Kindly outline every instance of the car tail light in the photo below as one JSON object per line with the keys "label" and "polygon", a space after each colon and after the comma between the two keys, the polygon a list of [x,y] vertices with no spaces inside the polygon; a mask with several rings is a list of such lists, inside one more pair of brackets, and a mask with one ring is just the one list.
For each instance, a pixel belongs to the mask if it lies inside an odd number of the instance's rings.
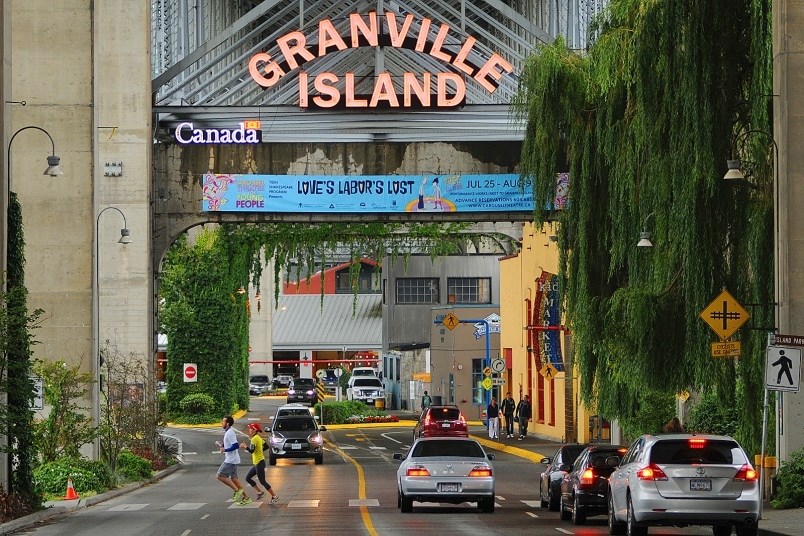
{"label": "car tail light", "polygon": [[406,471],[406,476],[421,477],[429,477],[430,475],[429,471],[425,467],[421,466],[409,466]]}
{"label": "car tail light", "polygon": [[638,470],[636,474],[637,478],[641,480],[656,481],[664,481],[668,480],[667,475],[655,464],[651,464],[648,466]]}
{"label": "car tail light", "polygon": [[744,464],[739,470],[735,476],[733,480],[738,481],[750,482],[758,480],[758,472],[749,464]]}
{"label": "car tail light", "polygon": [[475,466],[470,472],[468,476],[471,477],[492,477],[492,469],[487,466]]}
{"label": "car tail light", "polygon": [[589,468],[584,470],[580,477],[579,484],[581,487],[590,486],[594,485],[595,474],[593,469]]}
{"label": "car tail light", "polygon": [[706,446],[707,442],[707,440],[706,439],[696,438],[692,438],[688,440],[689,447],[692,449],[702,449]]}
{"label": "car tail light", "polygon": [[459,415],[459,419],[460,423],[464,424],[465,426],[466,422],[465,418],[462,412]]}

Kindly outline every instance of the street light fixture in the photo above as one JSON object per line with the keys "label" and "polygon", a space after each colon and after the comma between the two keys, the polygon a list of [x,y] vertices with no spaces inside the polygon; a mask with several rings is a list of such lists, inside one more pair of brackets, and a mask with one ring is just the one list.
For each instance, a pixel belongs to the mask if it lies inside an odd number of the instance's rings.
{"label": "street light fixture", "polygon": [[652,211],[646,218],[643,224],[643,229],[640,233],[640,238],[637,244],[637,247],[652,247],[653,245],[651,240],[652,236],[650,232],[647,231],[647,223],[650,218],[655,215]]}
{"label": "street light fixture", "polygon": [[[93,347],[95,380],[93,384],[94,397],[93,412],[94,425],[100,425],[100,399],[101,385],[100,387],[101,375],[100,314],[100,300],[99,291],[100,278],[99,269],[100,265],[99,248],[99,226],[101,215],[108,210],[115,210],[122,216],[124,225],[120,232],[119,244],[127,245],[133,242],[127,224],[127,220],[125,214],[118,208],[114,206],[109,206],[100,211],[96,219],[96,224],[93,293],[95,300],[94,304],[95,310],[95,331],[93,339]],[[99,439],[94,443],[95,459],[99,459],[100,455]]]}

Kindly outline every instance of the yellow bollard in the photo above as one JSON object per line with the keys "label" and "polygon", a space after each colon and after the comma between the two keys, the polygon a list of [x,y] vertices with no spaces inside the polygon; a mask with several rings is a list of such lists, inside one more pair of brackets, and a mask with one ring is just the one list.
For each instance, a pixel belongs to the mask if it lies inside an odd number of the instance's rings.
{"label": "yellow bollard", "polygon": [[771,498],[771,494],[772,488],[771,483],[776,474],[777,460],[775,456],[765,456],[763,464],[764,477],[763,488],[764,497]]}

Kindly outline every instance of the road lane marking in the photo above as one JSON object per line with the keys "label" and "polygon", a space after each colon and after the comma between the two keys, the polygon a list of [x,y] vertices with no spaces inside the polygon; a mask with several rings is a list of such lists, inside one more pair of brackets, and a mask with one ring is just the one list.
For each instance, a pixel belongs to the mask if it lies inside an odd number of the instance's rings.
{"label": "road lane marking", "polygon": [[540,508],[540,501],[534,501],[526,500],[522,500],[521,502],[530,507],[536,508],[538,505]]}
{"label": "road lane marking", "polygon": [[127,504],[119,505],[111,507],[108,511],[133,511],[140,510],[144,508],[150,504],[147,503],[145,504]]}
{"label": "road lane marking", "polygon": [[318,508],[320,500],[291,500],[287,505],[288,508]]}
{"label": "road lane marking", "polygon": [[573,534],[575,533],[571,531],[566,529],[556,527],[556,530],[565,534]]}
{"label": "road lane marking", "polygon": [[527,515],[533,517],[533,518],[537,518],[540,517],[536,514],[531,512],[526,512]]}
{"label": "road lane marking", "polygon": [[[366,499],[366,482],[362,466],[353,458],[334,444],[332,444],[333,447],[339,450],[342,456],[355,466],[358,476],[358,496],[361,500]],[[374,527],[367,507],[360,505],[360,510],[361,518],[366,529],[370,536],[379,536],[379,534]]]}
{"label": "road lane marking", "polygon": [[355,450],[359,448],[356,446],[349,445],[345,445],[343,446],[339,446],[340,449],[345,450]]}
{"label": "road lane marking", "polygon": [[503,497],[498,495],[497,497],[496,495],[496,499],[499,500],[505,501],[506,499]]}
{"label": "road lane marking", "polygon": [[389,433],[384,433],[379,435],[384,438],[397,443],[402,443],[402,441],[397,440],[391,437]]}
{"label": "road lane marking", "polygon": [[196,510],[202,508],[207,503],[178,503],[170,507],[166,510],[181,510],[179,511],[188,510]]}
{"label": "road lane marking", "polygon": [[386,447],[382,446],[370,446],[369,449],[372,450],[387,450]]}
{"label": "road lane marking", "polygon": [[203,520],[207,519],[212,514],[206,514],[204,515],[199,519]]}
{"label": "road lane marking", "polygon": [[180,535],[183,536],[188,536],[191,532],[191,530],[189,529],[187,530],[186,530]]}
{"label": "road lane marking", "polygon": [[360,506],[364,506],[368,507],[373,506],[379,506],[379,501],[376,499],[349,499],[349,506],[351,507]]}

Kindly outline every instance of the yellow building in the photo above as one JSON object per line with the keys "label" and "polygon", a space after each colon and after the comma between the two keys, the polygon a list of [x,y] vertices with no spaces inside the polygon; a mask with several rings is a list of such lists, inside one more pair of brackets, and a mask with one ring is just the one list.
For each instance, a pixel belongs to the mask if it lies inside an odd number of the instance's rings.
{"label": "yellow building", "polygon": [[572,372],[572,354],[571,333],[564,324],[561,314],[563,307],[557,281],[558,265],[558,253],[555,224],[546,224],[540,230],[531,224],[526,224],[523,231],[522,247],[519,253],[500,259],[500,314],[505,326],[500,335],[501,353],[507,364],[506,387],[518,402],[525,394],[530,396],[533,408],[533,421],[528,431],[541,437],[567,442],[609,441],[610,436],[609,423],[603,423],[591,412],[580,405],[577,380]]}

